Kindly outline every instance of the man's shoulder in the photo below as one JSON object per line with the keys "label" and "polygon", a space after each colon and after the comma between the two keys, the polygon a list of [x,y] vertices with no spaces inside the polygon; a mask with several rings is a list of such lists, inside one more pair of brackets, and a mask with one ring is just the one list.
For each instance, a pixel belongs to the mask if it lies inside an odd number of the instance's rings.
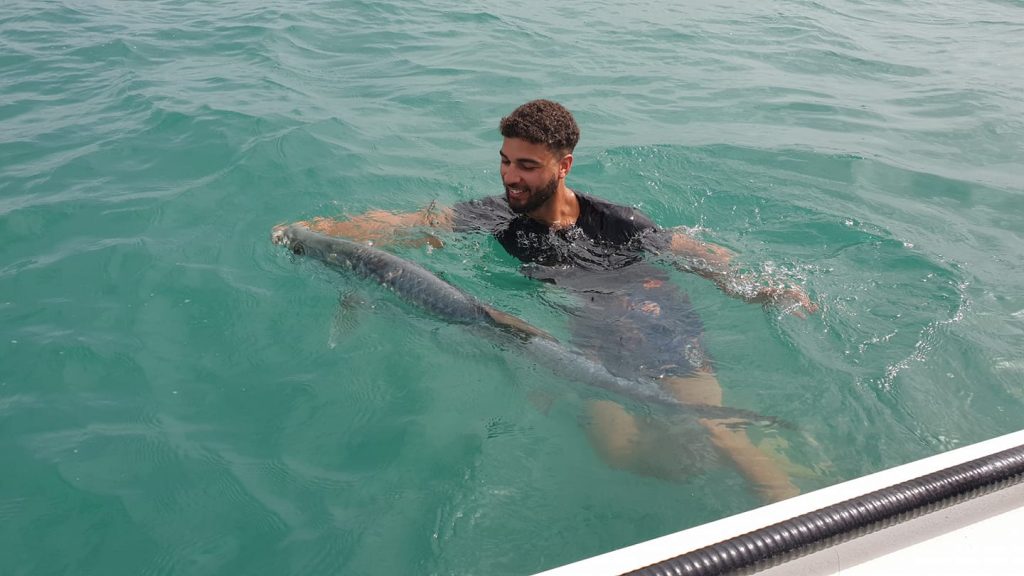
{"label": "man's shoulder", "polygon": [[576,192],[581,208],[580,218],[585,221],[584,223],[604,229],[613,228],[620,228],[630,235],[649,230],[658,230],[656,224],[645,214],[637,208],[616,203],[584,193]]}
{"label": "man's shoulder", "polygon": [[509,220],[515,216],[501,196],[487,196],[457,203],[452,206],[453,226],[456,231],[492,231],[496,226]]}
{"label": "man's shoulder", "polygon": [[457,210],[462,209],[479,209],[500,210],[509,211],[507,204],[499,194],[471,199],[457,203],[452,207]]}

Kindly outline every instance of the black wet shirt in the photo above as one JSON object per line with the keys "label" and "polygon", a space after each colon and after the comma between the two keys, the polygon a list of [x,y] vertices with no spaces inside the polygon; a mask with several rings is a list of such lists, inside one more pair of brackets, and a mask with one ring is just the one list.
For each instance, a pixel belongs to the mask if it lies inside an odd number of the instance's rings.
{"label": "black wet shirt", "polygon": [[523,269],[530,276],[542,280],[557,282],[561,276],[577,276],[569,271],[590,272],[617,270],[640,261],[648,249],[662,247],[665,242],[656,225],[646,216],[634,208],[618,205],[584,194],[576,193],[580,211],[576,223],[569,227],[555,230],[524,215],[518,215],[512,212],[504,198],[498,195],[455,205],[453,223],[456,231],[484,231],[493,234],[506,251],[525,263],[534,265]]}

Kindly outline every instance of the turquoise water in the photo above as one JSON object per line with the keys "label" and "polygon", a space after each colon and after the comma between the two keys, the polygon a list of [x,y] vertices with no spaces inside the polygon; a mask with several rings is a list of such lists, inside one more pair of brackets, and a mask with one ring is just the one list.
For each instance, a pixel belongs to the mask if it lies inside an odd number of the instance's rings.
{"label": "turquoise water", "polygon": [[[734,469],[718,466],[673,483],[609,468],[591,450],[580,417],[588,393],[517,354],[406,306],[391,295],[290,256],[267,240],[272,224],[320,215],[339,216],[377,208],[406,211],[498,193],[497,120],[523,101],[540,96],[559,100],[575,112],[583,131],[570,186],[641,208],[664,226],[699,226],[706,238],[736,250],[747,265],[802,281],[823,307],[806,321],[729,299],[702,279],[675,274],[702,316],[728,403],[790,420],[799,431],[768,436],[795,462],[795,481],[806,491],[1021,428],[1024,423],[1024,138],[1024,5],[1013,1],[865,2],[852,0],[658,3],[340,2],[6,1],[0,9],[0,471],[0,574],[526,574],[749,509],[759,503]],[[398,250],[474,294],[557,334],[565,334],[565,294],[525,279],[493,239],[450,236],[445,250]],[[354,316],[337,317],[339,294],[354,292],[368,302]]]}

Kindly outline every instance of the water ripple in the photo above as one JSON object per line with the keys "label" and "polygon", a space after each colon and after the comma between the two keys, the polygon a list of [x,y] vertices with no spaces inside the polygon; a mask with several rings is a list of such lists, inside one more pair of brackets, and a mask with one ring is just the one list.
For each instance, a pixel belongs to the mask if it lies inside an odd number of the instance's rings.
{"label": "water ripple", "polygon": [[[0,500],[0,520],[22,538],[24,553],[0,557],[0,573],[223,573],[528,573],[755,505],[734,469],[711,469],[675,484],[610,469],[597,459],[579,424],[579,398],[561,401],[562,384],[505,348],[490,346],[381,292],[288,254],[267,242],[271,224],[303,218],[448,204],[499,191],[496,123],[516,103],[538,96],[566,102],[582,126],[571,186],[641,208],[665,227],[683,226],[736,252],[738,265],[804,284],[823,310],[805,322],[727,298],[699,277],[673,275],[700,313],[728,400],[797,421],[814,446],[789,446],[799,464],[838,480],[1020,427],[1024,213],[1022,76],[1024,15],[1018,2],[785,0],[769,3],[575,2],[555,8],[542,2],[243,2],[8,0],[0,12],[0,356],[0,417],[8,498]],[[443,251],[397,250],[485,299],[561,336],[576,304],[568,294],[528,281],[491,237],[452,235]],[[354,291],[365,304],[348,318],[335,319],[339,296]],[[535,410],[530,395],[558,395]]]}

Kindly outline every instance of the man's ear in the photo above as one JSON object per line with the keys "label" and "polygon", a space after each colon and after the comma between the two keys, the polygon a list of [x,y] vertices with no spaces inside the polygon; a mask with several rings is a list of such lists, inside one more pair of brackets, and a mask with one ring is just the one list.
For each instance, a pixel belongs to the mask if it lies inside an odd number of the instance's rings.
{"label": "man's ear", "polygon": [[566,178],[571,169],[573,162],[574,158],[571,153],[565,155],[559,162],[559,174],[560,178]]}

